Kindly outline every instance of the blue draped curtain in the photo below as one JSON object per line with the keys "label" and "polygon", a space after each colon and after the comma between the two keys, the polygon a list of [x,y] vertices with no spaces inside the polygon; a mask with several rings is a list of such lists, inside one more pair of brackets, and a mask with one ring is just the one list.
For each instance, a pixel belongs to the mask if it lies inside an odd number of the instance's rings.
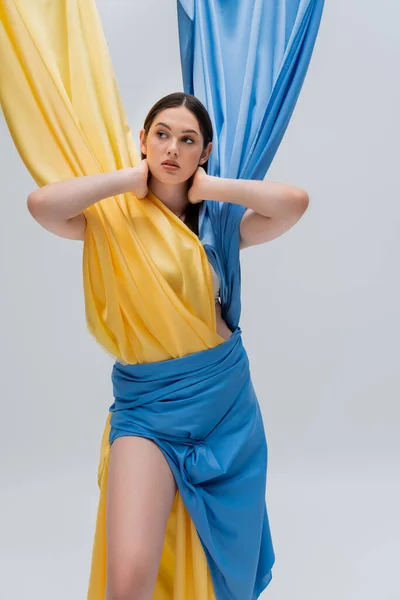
{"label": "blue draped curtain", "polygon": [[324,0],[178,0],[178,24],[184,91],[198,97],[208,109],[215,129],[212,154],[209,163],[209,174],[232,178],[263,179],[275,155],[291,117],[307,71],[321,20]]}

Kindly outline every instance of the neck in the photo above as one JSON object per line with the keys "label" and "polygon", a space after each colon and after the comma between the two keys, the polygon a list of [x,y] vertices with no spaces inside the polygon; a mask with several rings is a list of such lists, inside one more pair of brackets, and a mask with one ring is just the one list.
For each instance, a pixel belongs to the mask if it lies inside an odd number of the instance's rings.
{"label": "neck", "polygon": [[178,215],[183,213],[189,203],[187,194],[188,190],[188,185],[186,181],[180,184],[172,184],[164,183],[156,179],[152,176],[148,185],[148,186],[152,193],[156,195],[171,211]]}

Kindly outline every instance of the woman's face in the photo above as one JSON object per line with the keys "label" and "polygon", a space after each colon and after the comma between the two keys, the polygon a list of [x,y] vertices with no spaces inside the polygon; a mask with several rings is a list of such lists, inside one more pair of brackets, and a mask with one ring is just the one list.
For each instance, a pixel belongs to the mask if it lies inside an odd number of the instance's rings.
{"label": "woman's face", "polygon": [[[163,183],[181,183],[189,179],[194,173],[199,165],[205,164],[213,147],[211,142],[203,149],[204,142],[197,119],[193,113],[185,107],[181,107],[169,108],[159,112],[153,121],[146,139],[144,128],[140,132],[140,149],[146,156],[150,171],[155,178]],[[178,167],[168,166],[164,161],[175,162]]]}

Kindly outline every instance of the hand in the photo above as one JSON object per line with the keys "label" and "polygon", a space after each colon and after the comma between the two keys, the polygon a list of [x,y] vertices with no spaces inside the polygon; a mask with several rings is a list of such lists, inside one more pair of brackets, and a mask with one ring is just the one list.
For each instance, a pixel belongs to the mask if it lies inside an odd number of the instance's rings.
{"label": "hand", "polygon": [[132,187],[131,191],[138,199],[142,199],[146,196],[148,192],[148,188],[147,184],[149,171],[148,164],[145,157],[135,168],[130,169],[132,178]]}
{"label": "hand", "polygon": [[192,184],[188,192],[188,199],[191,204],[195,204],[201,202],[204,198],[204,187],[208,179],[208,175],[200,165],[194,174],[192,178]]}

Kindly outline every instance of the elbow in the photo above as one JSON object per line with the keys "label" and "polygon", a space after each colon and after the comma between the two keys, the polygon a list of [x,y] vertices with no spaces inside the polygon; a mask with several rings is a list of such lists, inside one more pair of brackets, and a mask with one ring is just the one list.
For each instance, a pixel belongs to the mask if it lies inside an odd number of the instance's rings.
{"label": "elbow", "polygon": [[299,188],[298,187],[295,196],[295,200],[296,206],[301,213],[303,213],[307,210],[309,203],[309,196],[307,192],[303,189]]}
{"label": "elbow", "polygon": [[27,207],[30,214],[31,214],[34,218],[37,213],[39,198],[38,190],[37,190],[30,193],[27,198]]}
{"label": "elbow", "polygon": [[32,211],[34,210],[34,206],[36,202],[36,199],[35,192],[32,192],[28,195],[27,200],[27,208],[30,214],[32,215]]}

